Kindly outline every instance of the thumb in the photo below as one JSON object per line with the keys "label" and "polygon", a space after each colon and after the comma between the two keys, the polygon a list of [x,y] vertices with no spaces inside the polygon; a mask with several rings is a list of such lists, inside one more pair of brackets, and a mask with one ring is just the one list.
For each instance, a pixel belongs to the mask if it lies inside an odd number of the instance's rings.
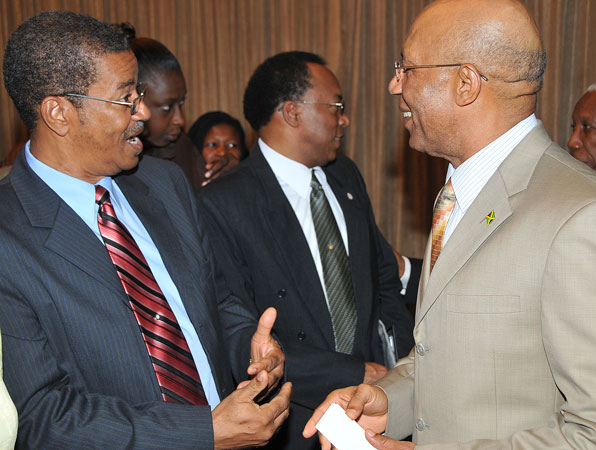
{"label": "thumb", "polygon": [[365,433],[366,438],[370,444],[374,447],[379,450],[387,450],[391,449],[393,445],[394,445],[398,442],[394,440],[380,434],[378,434],[368,428]]}
{"label": "thumb", "polygon": [[264,311],[259,320],[258,324],[257,329],[252,339],[261,340],[265,340],[269,339],[273,327],[276,319],[277,313],[276,308],[270,307]]}

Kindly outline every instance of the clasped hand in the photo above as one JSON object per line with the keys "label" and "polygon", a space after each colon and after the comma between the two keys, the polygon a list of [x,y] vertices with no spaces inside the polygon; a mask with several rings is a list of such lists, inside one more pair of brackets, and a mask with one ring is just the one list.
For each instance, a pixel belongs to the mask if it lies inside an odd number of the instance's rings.
{"label": "clasped hand", "polygon": [[[367,384],[359,385],[336,390],[329,394],[323,403],[316,409],[304,428],[303,434],[305,438],[309,438],[317,432],[315,426],[332,403],[336,403],[346,410],[346,415],[361,425],[366,431],[366,438],[374,447],[380,450],[401,450],[412,449],[416,446],[410,442],[396,441],[380,434],[385,430],[387,424],[388,410],[388,400],[386,394],[381,388]],[[319,439],[323,450],[329,450],[333,448],[331,444],[323,435],[319,434]]]}

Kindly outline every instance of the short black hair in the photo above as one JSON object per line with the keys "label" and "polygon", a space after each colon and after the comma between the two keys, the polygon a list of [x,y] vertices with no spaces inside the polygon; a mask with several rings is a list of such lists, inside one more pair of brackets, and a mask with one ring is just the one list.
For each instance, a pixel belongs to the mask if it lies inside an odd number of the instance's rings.
{"label": "short black hair", "polygon": [[136,38],[136,31],[134,25],[133,25],[129,22],[123,22],[119,23],[114,23],[110,25],[120,32],[126,37],[129,42],[129,43]]}
{"label": "short black hair", "polygon": [[325,60],[317,54],[299,51],[292,51],[277,54],[265,60],[255,71],[248,82],[244,95],[243,103],[245,117],[252,127],[258,131],[269,122],[276,108],[282,103],[289,100],[297,100],[312,86],[310,82],[312,75],[308,68],[307,63],[326,65]]}
{"label": "short black hair", "polygon": [[232,126],[237,132],[240,138],[241,150],[241,159],[244,159],[248,154],[248,150],[246,146],[245,135],[244,131],[239,121],[230,115],[222,111],[211,111],[202,115],[193,123],[188,132],[189,137],[195,146],[201,151],[203,148],[205,139],[210,129],[216,125],[225,124]]}
{"label": "short black hair", "polygon": [[97,81],[97,58],[108,54],[119,53],[129,50],[128,42],[122,34],[107,24],[91,17],[67,11],[51,11],[38,14],[23,22],[10,36],[4,54],[4,84],[28,130],[33,131],[38,121],[38,107],[44,98],[50,95],[62,95],[69,93],[87,94],[89,87]]}
{"label": "short black hair", "polygon": [[182,70],[178,60],[168,48],[160,42],[150,38],[142,37],[130,40],[130,46],[137,59],[139,68],[139,81],[146,84],[147,79],[154,73],[176,72],[182,75]]}

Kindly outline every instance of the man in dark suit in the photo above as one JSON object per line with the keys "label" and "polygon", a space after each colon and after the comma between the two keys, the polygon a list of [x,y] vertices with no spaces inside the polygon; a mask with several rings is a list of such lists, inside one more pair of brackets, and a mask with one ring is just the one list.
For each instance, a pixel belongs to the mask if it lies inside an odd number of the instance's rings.
{"label": "man in dark suit", "polygon": [[[306,441],[300,434],[309,416],[331,387],[375,381],[386,373],[379,335],[378,319],[382,319],[395,339],[400,356],[407,354],[413,345],[412,330],[413,322],[400,295],[401,286],[395,257],[376,225],[364,182],[354,163],[338,153],[344,129],[350,122],[343,110],[342,93],[338,81],[319,56],[302,52],[287,52],[271,57],[258,67],[248,83],[244,98],[245,117],[259,133],[260,139],[246,160],[234,171],[201,191],[198,198],[207,233],[217,251],[229,285],[236,297],[252,302],[246,306],[260,312],[273,305],[279,312],[275,330],[286,355],[287,377],[294,385],[290,417],[270,445],[275,448],[304,449],[316,447],[317,441]],[[328,201],[338,233],[338,242],[322,239],[314,210],[311,215],[311,195],[322,190]],[[333,279],[326,267],[325,253],[342,251],[348,257],[347,276],[340,281]],[[340,299],[351,298],[352,316],[338,319],[334,307],[334,288],[343,282],[351,292]],[[347,350],[343,345],[342,319],[352,321],[346,332],[352,333]],[[321,187],[310,189],[314,182]]]}
{"label": "man in dark suit", "polygon": [[[150,115],[137,84],[137,62],[123,36],[109,26],[90,17],[67,12],[46,12],[30,18],[13,33],[6,47],[4,62],[4,83],[32,136],[8,177],[0,183],[0,243],[0,324],[2,331],[5,382],[19,413],[18,448],[183,449],[234,448],[264,444],[288,414],[290,386],[286,385],[270,402],[259,406],[252,400],[274,384],[283,372],[283,355],[269,334],[276,313],[271,309],[262,316],[248,352],[229,356],[225,342],[235,343],[232,335],[223,335],[216,302],[215,268],[210,259],[209,244],[199,227],[193,193],[178,166],[148,157],[139,162],[142,145],[138,137]],[[235,391],[229,360],[242,361],[254,378]],[[222,299],[230,297],[219,287],[216,294]]]}

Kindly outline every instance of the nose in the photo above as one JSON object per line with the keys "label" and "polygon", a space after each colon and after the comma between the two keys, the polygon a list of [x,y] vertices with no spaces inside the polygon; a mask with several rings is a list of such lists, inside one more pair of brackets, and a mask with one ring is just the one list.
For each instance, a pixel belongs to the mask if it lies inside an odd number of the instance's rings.
{"label": "nose", "polygon": [[573,131],[570,137],[567,145],[568,145],[569,150],[573,153],[577,151],[582,145],[582,143],[580,137],[579,137],[581,126],[576,126],[573,130]]}
{"label": "nose", "polygon": [[150,119],[151,115],[151,113],[148,107],[146,106],[144,101],[141,101],[138,106],[136,111],[134,115],[132,115],[133,120],[140,121],[146,121]]}
{"label": "nose", "polygon": [[350,120],[348,116],[344,113],[342,112],[339,119],[339,124],[344,128],[350,125]]}
{"label": "nose", "polygon": [[218,145],[215,150],[218,155],[223,156],[226,154],[226,146],[223,144],[218,144]]}
{"label": "nose", "polygon": [[174,109],[174,115],[172,119],[173,124],[182,128],[185,126],[185,121],[183,113],[181,107],[177,104]]}
{"label": "nose", "polygon": [[401,76],[398,80],[398,76],[394,76],[391,80],[388,86],[388,89],[391,95],[398,95],[402,94],[402,80]]}

